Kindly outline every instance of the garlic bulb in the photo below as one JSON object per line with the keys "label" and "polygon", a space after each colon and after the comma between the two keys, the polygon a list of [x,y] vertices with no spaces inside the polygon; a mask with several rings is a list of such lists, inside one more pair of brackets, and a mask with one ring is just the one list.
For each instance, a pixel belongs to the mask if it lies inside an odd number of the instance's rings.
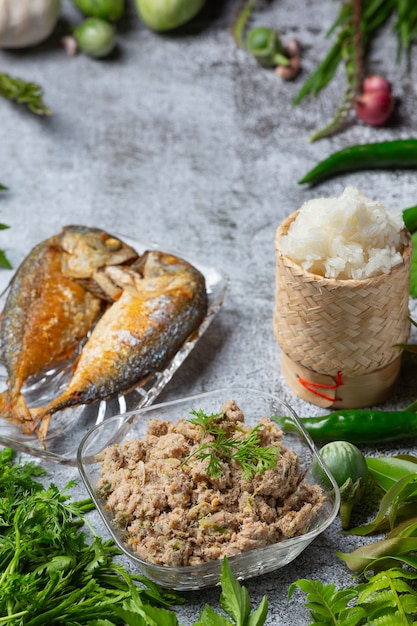
{"label": "garlic bulb", "polygon": [[45,40],[52,32],[56,25],[60,13],[61,5],[61,0],[0,0],[0,48],[21,48],[35,45]]}

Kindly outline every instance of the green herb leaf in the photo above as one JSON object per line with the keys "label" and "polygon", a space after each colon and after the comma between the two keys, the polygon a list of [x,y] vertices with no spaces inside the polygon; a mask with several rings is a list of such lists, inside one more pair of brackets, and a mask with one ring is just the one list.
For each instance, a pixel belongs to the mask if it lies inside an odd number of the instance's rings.
{"label": "green herb leaf", "polygon": [[222,586],[222,593],[220,599],[220,603],[222,607],[234,620],[237,626],[244,626],[246,620],[251,610],[251,602],[246,588],[240,586],[239,582],[234,577],[228,561],[224,559],[220,578]]}
{"label": "green herb leaf", "polygon": [[415,298],[417,297],[417,231],[412,234],[413,247],[411,263],[410,270],[410,295]]}
{"label": "green herb leaf", "polygon": [[412,553],[417,551],[417,537],[392,537],[394,538],[380,540],[360,547],[350,553],[342,553],[338,552],[337,554],[353,572],[360,574],[365,572],[374,570],[387,569],[392,566],[393,562],[397,560],[403,561],[403,557],[407,557]]}
{"label": "green herb leaf", "polygon": [[410,457],[404,458],[400,456],[380,456],[376,457],[366,457],[366,462],[369,470],[376,483],[386,491],[387,491],[397,483],[397,481],[406,476],[417,473],[417,458],[413,461]]}
{"label": "green herb leaf", "polygon": [[232,618],[233,622],[231,622],[225,617],[215,612],[211,607],[207,606],[203,610],[194,626],[263,626],[266,620],[268,608],[267,598],[264,596],[259,606],[255,611],[251,612],[252,608],[251,603],[247,589],[238,582],[233,573],[228,561],[227,556],[223,560],[220,579],[222,591],[220,598],[220,605],[227,615]]}
{"label": "green herb leaf", "polygon": [[33,82],[28,82],[0,71],[0,96],[19,104],[23,104],[33,113],[40,116],[45,115],[51,115],[51,111],[45,104],[43,100],[43,90],[41,86]]}
{"label": "green herb leaf", "polygon": [[233,623],[224,616],[220,614],[208,605],[206,605],[200,615],[198,622],[195,623],[194,626],[233,626]]}
{"label": "green herb leaf", "polygon": [[415,582],[417,578],[417,573],[393,567],[371,577],[365,582],[339,590],[332,584],[324,585],[318,581],[303,579],[294,582],[289,589],[289,599],[296,587],[307,594],[306,604],[314,623],[323,626],[358,626],[364,624],[378,624],[386,626],[405,626],[413,623],[412,618],[416,611],[417,601],[417,592],[408,581]]}
{"label": "green herb leaf", "polygon": [[0,266],[1,266],[6,269],[12,269],[12,265],[6,256],[5,252],[2,250],[0,250]]}
{"label": "green herb leaf", "polygon": [[223,426],[229,422],[227,416],[222,413],[207,415],[201,410],[191,412],[195,417],[187,420],[203,429],[200,445],[183,462],[183,466],[194,456],[201,461],[208,460],[207,475],[214,477],[221,475],[223,463],[234,461],[240,465],[243,470],[245,478],[249,480],[257,473],[263,474],[266,470],[275,468],[279,450],[275,447],[264,447],[260,445],[260,435],[261,423],[254,427],[245,438],[229,437]]}
{"label": "green herb leaf", "polygon": [[[288,593],[288,599],[291,599],[296,587],[307,594],[306,606],[310,611],[310,615],[314,622],[323,625],[334,625],[341,624],[338,618],[342,613],[347,623],[357,624],[360,620],[352,622],[348,620],[349,613],[354,610],[348,608],[348,603],[358,596],[358,592],[354,587],[350,587],[340,590],[336,590],[334,584],[329,584],[325,585],[316,580],[300,579],[290,585]],[[359,615],[360,619],[366,616],[365,610],[360,610]],[[357,615],[357,610],[354,614]]]}
{"label": "green herb leaf", "polygon": [[246,479],[248,480],[256,473],[262,474],[268,469],[272,469],[275,465],[277,460],[278,450],[276,447],[264,447],[260,446],[260,439],[259,430],[262,425],[257,425],[252,429],[247,438],[241,441],[240,445],[236,446],[236,451],[232,454],[231,458],[237,462],[242,468]]}

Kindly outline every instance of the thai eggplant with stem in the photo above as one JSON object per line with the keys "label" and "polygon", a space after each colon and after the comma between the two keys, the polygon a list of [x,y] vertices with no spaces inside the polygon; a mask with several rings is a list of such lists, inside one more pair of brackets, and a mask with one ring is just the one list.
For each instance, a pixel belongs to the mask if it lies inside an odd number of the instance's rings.
{"label": "thai eggplant with stem", "polygon": [[260,65],[266,68],[275,68],[276,74],[285,80],[292,80],[297,76],[301,68],[301,63],[300,58],[301,54],[300,47],[295,39],[292,39],[283,45],[279,33],[274,29],[268,26],[260,25],[255,26],[249,29],[245,36],[249,21],[256,4],[255,0],[243,0],[239,7],[231,27],[231,32],[236,45],[241,48],[245,48],[255,59]]}

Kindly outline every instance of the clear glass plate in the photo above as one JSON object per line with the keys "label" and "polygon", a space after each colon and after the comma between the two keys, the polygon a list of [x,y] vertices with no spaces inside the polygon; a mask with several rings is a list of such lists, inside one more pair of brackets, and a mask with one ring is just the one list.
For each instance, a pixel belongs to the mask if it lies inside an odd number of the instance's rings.
{"label": "clear glass plate", "polygon": [[338,512],[340,501],[339,489],[323,463],[315,446],[294,412],[289,406],[274,396],[263,392],[244,388],[233,387],[204,393],[142,409],[114,417],[93,428],[81,442],[77,456],[80,474],[103,520],[116,543],[122,551],[144,575],[162,586],[180,590],[193,590],[219,584],[221,564],[219,560],[191,566],[171,567],[151,563],[138,558],[129,545],[121,528],[113,522],[112,515],[105,505],[96,488],[99,479],[100,465],[95,456],[109,445],[143,437],[146,433],[148,421],[153,418],[176,422],[179,417],[189,418],[191,411],[201,409],[207,414],[218,413],[227,400],[234,399],[245,415],[245,424],[255,426],[262,416],[271,417],[275,415],[286,416],[293,420],[299,434],[283,433],[283,442],[286,447],[296,451],[300,460],[300,475],[304,474],[308,484],[317,484],[310,471],[313,458],[317,459],[323,470],[324,482],[328,477],[328,482],[321,485],[326,495],[324,505],[306,533],[269,546],[235,555],[228,559],[235,576],[242,579],[266,573],[282,567],[294,560],[311,542],[331,524]]}
{"label": "clear glass plate", "polygon": [[[22,433],[20,426],[0,417],[0,444],[42,458],[70,465],[76,465],[76,454],[80,441],[91,428],[112,416],[152,404],[167,384],[200,339],[222,306],[229,280],[216,269],[189,258],[178,252],[164,249],[165,252],[171,253],[188,261],[205,275],[208,298],[208,308],[207,313],[197,332],[191,335],[164,370],[156,373],[142,385],[125,395],[121,395],[112,399],[68,409],[58,412],[52,417],[46,440],[45,450],[35,435],[26,435]],[[43,406],[64,390],[71,376],[72,360],[64,362],[36,377],[32,377],[22,389],[29,406]],[[155,244],[148,245],[137,242],[123,235],[117,235],[141,253],[148,249],[162,249]],[[0,361],[0,391],[6,389],[6,370]],[[7,293],[4,293],[0,302],[3,306]]]}

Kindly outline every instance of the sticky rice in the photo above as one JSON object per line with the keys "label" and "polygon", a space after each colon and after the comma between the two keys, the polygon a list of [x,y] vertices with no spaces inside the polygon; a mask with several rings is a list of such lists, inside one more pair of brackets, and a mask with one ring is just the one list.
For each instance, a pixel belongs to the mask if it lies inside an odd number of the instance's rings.
{"label": "sticky rice", "polygon": [[302,206],[287,233],[281,240],[281,247],[283,254],[309,272],[333,279],[364,279],[383,274],[388,274],[394,266],[403,263],[402,250],[407,240],[402,216],[391,214],[381,202],[370,199],[353,186],[348,186],[339,197],[312,199]]}

